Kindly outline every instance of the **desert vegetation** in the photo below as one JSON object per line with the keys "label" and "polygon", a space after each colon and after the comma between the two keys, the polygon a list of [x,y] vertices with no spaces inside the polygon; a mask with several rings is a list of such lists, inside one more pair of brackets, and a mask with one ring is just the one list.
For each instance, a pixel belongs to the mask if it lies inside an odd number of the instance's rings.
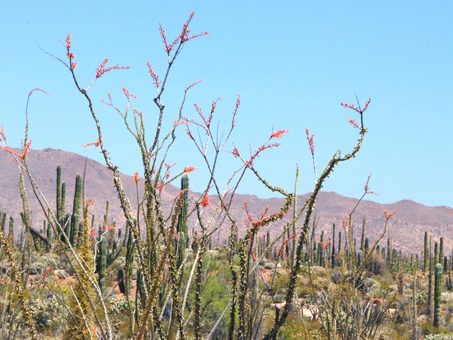
{"label": "desert vegetation", "polygon": [[[23,204],[20,222],[8,215],[8,207],[3,207],[0,216],[0,271],[0,339],[347,339],[451,339],[453,330],[453,306],[452,255],[445,252],[442,238],[435,240],[427,233],[420,243],[424,245],[423,255],[404,253],[392,245],[391,224],[396,211],[383,211],[382,231],[375,242],[371,242],[366,227],[366,216],[358,217],[353,206],[341,225],[332,225],[331,233],[317,237],[318,219],[314,212],[319,192],[336,167],[352,159],[359,153],[367,133],[365,118],[371,102],[340,105],[357,118],[348,120],[358,137],[354,148],[346,153],[336,152],[318,175],[320,165],[315,162],[315,138],[307,129],[306,134],[316,180],[310,195],[305,202],[297,202],[297,168],[293,193],[275,186],[264,178],[253,162],[262,152],[272,152],[289,130],[274,130],[251,154],[233,145],[235,126],[240,123],[240,96],[234,104],[227,128],[219,133],[215,122],[218,99],[208,109],[195,105],[193,118],[186,108],[192,84],[183,91],[179,113],[173,116],[165,110],[165,90],[184,45],[209,33],[192,34],[189,27],[194,17],[192,12],[176,39],[169,40],[162,25],[160,31],[168,61],[166,72],[158,76],[149,62],[148,69],[156,94],[153,100],[157,110],[155,129],[148,133],[144,120],[150,118],[135,107],[136,97],[123,86],[126,108],[121,108],[110,94],[105,102],[124,122],[125,132],[133,137],[141,154],[143,179],[135,173],[136,195],[127,197],[122,178],[104,143],[102,126],[89,90],[111,71],[126,70],[127,66],[107,66],[108,58],[95,70],[91,84],[80,84],[76,74],[77,63],[70,34],[65,38],[63,56],[44,51],[65,67],[81,97],[85,99],[97,130],[97,140],[84,146],[99,148],[111,173],[124,216],[124,225],[109,217],[109,201],[105,202],[105,214],[100,220],[90,213],[92,202],[84,193],[85,177],[82,173],[75,178],[73,198],[66,195],[68,184],[61,181],[63,166],[55,166],[56,190],[55,206],[44,196],[27,165],[27,155],[32,143],[28,133],[28,101],[25,114],[26,124],[21,150],[12,149],[7,142],[7,127],[1,129],[2,152],[8,152],[20,172],[20,195]],[[258,215],[250,213],[245,202],[246,221],[238,220],[230,210],[237,188],[248,171],[271,191],[285,198],[281,207],[268,207]],[[198,169],[189,164],[176,173],[167,161],[177,135],[195,145],[209,172],[204,191],[196,200],[189,200],[190,173]],[[241,162],[225,183],[217,180],[216,171],[220,157],[232,157]],[[37,198],[45,215],[45,221],[33,221],[28,204],[30,194]],[[180,188],[170,207],[162,206],[161,193],[170,184]],[[228,237],[212,245],[219,228],[229,228]],[[169,131],[162,130],[163,119],[175,122]],[[367,179],[361,201],[367,195],[373,195]],[[281,233],[272,238],[269,230],[278,227]],[[39,92],[46,94],[43,89],[34,89],[29,95]],[[26,191],[26,181],[31,184],[32,192]],[[239,232],[239,224],[245,225],[246,232]]]}

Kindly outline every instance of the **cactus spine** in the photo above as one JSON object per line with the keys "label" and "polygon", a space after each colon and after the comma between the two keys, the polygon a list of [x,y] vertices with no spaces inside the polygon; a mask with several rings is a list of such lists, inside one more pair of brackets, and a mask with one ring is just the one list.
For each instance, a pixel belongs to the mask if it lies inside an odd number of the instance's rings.
{"label": "cactus spine", "polygon": [[442,280],[442,274],[443,270],[442,266],[439,262],[436,266],[435,271],[435,278],[434,299],[434,314],[433,325],[438,328],[439,324],[440,304],[441,300]]}

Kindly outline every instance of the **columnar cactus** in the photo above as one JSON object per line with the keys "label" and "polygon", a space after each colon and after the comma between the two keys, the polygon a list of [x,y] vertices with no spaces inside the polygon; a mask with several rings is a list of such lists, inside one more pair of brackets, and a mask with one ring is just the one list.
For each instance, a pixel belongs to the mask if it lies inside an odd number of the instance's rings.
{"label": "columnar cactus", "polygon": [[119,269],[118,272],[118,285],[121,293],[126,294],[125,282],[124,277],[124,273],[122,269]]}
{"label": "columnar cactus", "polygon": [[57,171],[56,190],[56,196],[57,212],[57,216],[56,214],[57,220],[60,220],[62,214],[61,203],[62,203],[61,198],[61,165],[58,165],[57,167]]}
{"label": "columnar cactus", "polygon": [[100,288],[102,293],[105,293],[106,288],[105,279],[105,273],[107,265],[107,249],[106,240],[104,236],[102,236],[101,239],[99,249],[98,265],[99,283]]}
{"label": "columnar cactus", "polygon": [[360,266],[361,266],[361,265],[363,261],[363,251],[361,250],[359,250],[357,254],[357,265]]}
{"label": "columnar cactus", "polygon": [[79,220],[81,204],[82,194],[82,177],[78,174],[76,177],[75,189],[73,207],[73,213],[71,218],[70,239],[71,244],[73,247],[77,244]]}
{"label": "columnar cactus", "polygon": [[11,215],[10,217],[9,224],[9,229],[8,238],[10,241],[12,247],[14,243],[14,219]]}
{"label": "columnar cactus", "polygon": [[442,266],[439,262],[436,266],[435,271],[435,279],[434,300],[434,315],[433,324],[436,328],[437,327],[439,326],[439,322],[440,306],[441,301],[442,281],[442,276],[443,268]]}
{"label": "columnar cactus", "polygon": [[438,263],[440,263],[443,267],[444,272],[447,269],[443,266],[444,258],[443,241],[443,237],[440,238],[439,249],[439,256]]}
{"label": "columnar cactus", "polygon": [[66,207],[65,208],[66,191],[66,184],[67,183],[63,182],[61,188],[61,214],[60,218],[64,216],[65,215],[65,211]]}
{"label": "columnar cactus", "polygon": [[423,272],[425,273],[427,272],[428,264],[428,235],[426,231],[425,230],[424,237],[424,255]]}
{"label": "columnar cactus", "polygon": [[331,266],[332,268],[335,267],[335,224],[334,222],[332,229],[332,241],[331,258]]}

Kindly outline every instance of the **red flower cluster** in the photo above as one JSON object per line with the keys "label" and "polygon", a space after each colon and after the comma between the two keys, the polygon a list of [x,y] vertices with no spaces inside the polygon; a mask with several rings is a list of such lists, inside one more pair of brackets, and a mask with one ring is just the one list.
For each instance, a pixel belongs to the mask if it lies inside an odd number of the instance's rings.
{"label": "red flower cluster", "polygon": [[138,183],[140,178],[139,173],[137,172],[135,172],[133,178],[136,183]]}
{"label": "red flower cluster", "polygon": [[136,99],[137,99],[137,97],[131,93],[125,88],[122,85],[121,88],[122,88],[124,93],[128,100],[129,102],[130,100],[131,96],[132,97]]}
{"label": "red flower cluster", "polygon": [[153,80],[153,82],[156,88],[159,88],[161,83],[157,75],[153,69],[151,64],[148,61],[147,65],[149,69],[149,72]]}
{"label": "red flower cluster", "polygon": [[168,45],[165,31],[162,26],[161,24],[159,28],[162,37],[165,48],[166,53],[170,56],[170,53],[175,47],[178,43],[182,44],[190,40],[201,36],[208,35],[210,34],[207,32],[200,33],[192,36],[189,36],[190,32],[189,28],[188,30],[189,25],[195,14],[195,12],[192,12],[189,17],[189,18],[183,26],[183,28],[181,32],[170,45],[169,43]]}
{"label": "red flower cluster", "polygon": [[104,68],[109,59],[107,57],[96,70],[96,78],[100,78],[104,73],[114,70],[119,70],[123,69],[127,70],[131,67],[127,66],[119,66],[118,64],[114,66],[109,66],[108,68]]}
{"label": "red flower cluster", "polygon": [[396,210],[395,210],[392,212],[388,214],[386,210],[384,210],[384,214],[387,220],[388,220],[398,211]]}
{"label": "red flower cluster", "polygon": [[355,120],[354,119],[350,119],[349,122],[352,126],[353,125],[354,128],[359,128],[359,127]]}
{"label": "red flower cluster", "polygon": [[271,138],[282,138],[282,135],[289,132],[289,130],[279,130],[275,132],[272,132],[270,139]]}
{"label": "red flower cluster", "polygon": [[365,103],[365,107],[362,109],[359,104],[359,106],[357,109],[353,104],[341,103],[341,106],[352,109],[360,114],[364,113],[367,109],[371,101],[371,99],[367,99],[369,100]]}
{"label": "red flower cluster", "polygon": [[184,173],[189,173],[199,168],[197,167],[192,166],[190,167],[185,167],[184,169]]}
{"label": "red flower cluster", "polygon": [[[27,154],[30,149],[32,142],[32,140],[30,140],[24,150],[22,154],[19,154],[14,151],[11,147],[7,146],[0,146],[0,148],[14,155],[19,158],[24,159],[26,159],[25,158]],[[3,128],[2,126],[2,137],[5,138]]]}
{"label": "red flower cluster", "polygon": [[312,134],[310,138],[309,134],[309,130],[310,129],[306,128],[306,132],[307,140],[309,144],[309,148],[311,152],[312,156],[314,156],[314,136],[316,135]]}
{"label": "red flower cluster", "polygon": [[369,190],[369,181],[371,176],[371,172],[370,175],[368,177],[366,184],[364,188],[366,194],[374,194],[378,196],[379,196],[378,194],[374,192]]}

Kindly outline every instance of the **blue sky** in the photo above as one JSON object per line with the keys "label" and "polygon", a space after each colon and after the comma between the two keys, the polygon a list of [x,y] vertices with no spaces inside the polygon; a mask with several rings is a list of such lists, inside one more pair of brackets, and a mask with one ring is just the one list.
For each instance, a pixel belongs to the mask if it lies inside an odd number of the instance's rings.
{"label": "blue sky", "polygon": [[[347,151],[354,147],[358,132],[347,123],[356,114],[341,107],[340,102],[355,103],[355,94],[363,104],[369,97],[373,100],[364,120],[369,131],[361,152],[356,158],[339,166],[323,188],[349,197],[360,197],[368,175],[372,172],[370,187],[381,196],[367,197],[383,204],[409,199],[428,205],[453,205],[451,170],[453,163],[452,149],[453,105],[451,100],[453,72],[453,3],[417,1],[323,1],[244,2],[176,1],[154,4],[149,1],[104,1],[72,3],[57,1],[2,2],[0,14],[0,94],[1,105],[0,122],[4,126],[10,146],[18,146],[23,135],[25,102],[29,91],[36,87],[44,88],[52,97],[35,92],[30,103],[30,133],[34,149],[57,148],[78,153],[102,161],[98,150],[80,146],[97,140],[96,130],[85,101],[76,91],[68,71],[58,62],[43,53],[38,46],[63,59],[66,52],[61,43],[70,31],[78,67],[75,72],[83,88],[89,85],[100,62],[109,57],[109,64],[129,65],[131,70],[106,73],[89,91],[104,129],[104,138],[113,160],[124,173],[131,175],[140,169],[140,158],[133,141],[124,129],[118,114],[100,102],[110,91],[115,104],[125,108],[126,102],[120,86],[124,86],[139,98],[134,104],[145,116],[149,138],[155,126],[157,111],[152,101],[156,92],[145,66],[149,60],[161,77],[166,68],[166,58],[158,28],[162,23],[170,40],[177,35],[192,10],[197,11],[191,27],[193,33],[209,31],[210,35],[189,42],[174,66],[163,101],[167,108],[164,126],[167,130],[176,117],[184,89],[199,79],[205,80],[190,91],[184,115],[195,118],[194,102],[208,112],[211,102],[220,96],[216,118],[220,129],[230,121],[237,94],[242,95],[237,127],[231,139],[243,154],[254,150],[266,141],[272,130],[289,129],[278,148],[261,154],[255,165],[270,182],[289,191],[293,189],[296,163],[300,165],[299,193],[309,192],[313,186],[312,160],[305,136],[306,127],[315,135],[315,154],[319,173],[336,150]],[[175,172],[187,166],[200,166],[199,170],[191,174],[191,187],[198,192],[205,189],[207,173],[200,157],[181,127],[169,162],[176,162]],[[274,196],[251,176],[247,176],[238,191],[265,197]],[[221,184],[240,163],[230,153],[225,153],[219,165],[218,177]]]}

